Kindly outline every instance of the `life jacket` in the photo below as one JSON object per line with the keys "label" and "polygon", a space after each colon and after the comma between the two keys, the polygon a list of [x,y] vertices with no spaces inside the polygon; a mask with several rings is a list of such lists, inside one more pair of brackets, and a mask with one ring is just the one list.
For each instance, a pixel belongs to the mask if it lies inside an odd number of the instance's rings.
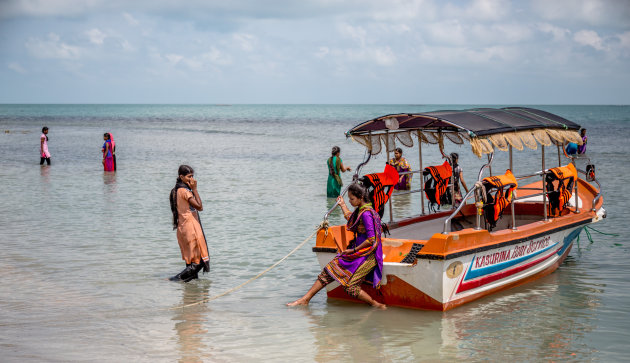
{"label": "life jacket", "polygon": [[558,217],[565,208],[565,206],[569,201],[572,195],[572,191],[577,177],[577,170],[573,164],[568,164],[567,166],[551,168],[546,176],[546,188],[549,201],[547,213],[551,217]]}
{"label": "life jacket", "polygon": [[391,196],[394,190],[393,186],[398,183],[399,176],[398,171],[392,166],[387,163],[383,173],[376,173],[364,175],[361,179],[362,184],[364,185],[368,193],[369,198],[372,203],[374,210],[376,210],[382,219],[384,212],[384,206]]}
{"label": "life jacket", "polygon": [[448,187],[452,174],[452,168],[448,161],[445,161],[442,165],[436,166],[430,166],[423,169],[423,173],[424,181],[423,185],[425,194],[428,200],[429,208],[434,210],[439,209],[439,206],[443,204],[451,204],[451,196]]}
{"label": "life jacket", "polygon": [[496,227],[496,223],[501,217],[505,208],[512,202],[512,193],[518,186],[516,179],[510,169],[507,169],[505,174],[495,176],[487,177],[482,180],[482,183],[486,191],[486,202],[483,207],[484,215],[489,231]]}

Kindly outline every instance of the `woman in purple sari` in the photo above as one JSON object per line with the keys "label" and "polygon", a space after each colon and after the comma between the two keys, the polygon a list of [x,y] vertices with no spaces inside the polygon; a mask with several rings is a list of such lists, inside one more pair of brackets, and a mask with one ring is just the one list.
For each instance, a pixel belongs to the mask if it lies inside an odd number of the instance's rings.
{"label": "woman in purple sari", "polygon": [[110,133],[105,133],[103,137],[104,141],[105,141],[102,148],[103,158],[102,163],[104,167],[104,171],[115,171],[114,147],[114,143]]}
{"label": "woman in purple sari", "polygon": [[355,182],[348,189],[348,197],[352,206],[357,207],[353,213],[349,211],[342,197],[338,197],[338,202],[348,222],[346,228],[354,233],[355,237],[344,251],[340,253],[330,262],[324,268],[313,285],[303,297],[291,303],[287,306],[307,305],[314,295],[331,282],[337,281],[351,297],[357,298],[379,309],[386,309],[386,305],[378,302],[361,289],[361,284],[365,281],[370,282],[374,288],[380,288],[383,265],[383,256],[381,238],[381,222],[378,214],[367,200],[367,194],[364,188]]}

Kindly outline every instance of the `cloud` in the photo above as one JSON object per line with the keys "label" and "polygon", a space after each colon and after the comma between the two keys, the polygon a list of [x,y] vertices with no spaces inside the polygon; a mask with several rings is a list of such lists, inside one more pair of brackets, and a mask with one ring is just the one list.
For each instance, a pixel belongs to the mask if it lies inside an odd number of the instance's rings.
{"label": "cloud", "polygon": [[239,33],[235,33],[232,37],[234,41],[240,48],[241,49],[245,51],[250,52],[254,50],[254,44],[256,40],[256,39],[253,35],[249,34]]}
{"label": "cloud", "polygon": [[18,73],[22,74],[26,74],[27,72],[19,63],[15,62],[11,62],[6,66],[10,69]]}
{"label": "cloud", "polygon": [[487,21],[492,20],[502,20],[510,13],[511,5],[509,1],[505,0],[477,0],[470,2],[466,2],[467,6],[462,7],[449,3],[446,4],[442,12],[443,16],[450,18]]}
{"label": "cloud", "polygon": [[575,33],[573,38],[576,42],[580,44],[585,46],[589,46],[597,50],[603,51],[607,49],[604,45],[602,39],[597,32],[590,30],[582,30]]}
{"label": "cloud", "polygon": [[132,15],[126,12],[124,12],[123,15],[124,19],[126,20],[129,25],[135,26],[139,24],[139,21],[135,19]]}
{"label": "cloud", "polygon": [[164,56],[168,62],[169,63],[172,65],[176,65],[185,58],[181,55],[177,54],[167,54]]}
{"label": "cloud", "polygon": [[32,16],[37,17],[60,16],[74,16],[84,14],[89,11],[101,7],[108,3],[104,0],[4,0],[0,2],[0,18],[21,17],[27,17]]}
{"label": "cloud", "polygon": [[103,44],[105,38],[107,38],[107,35],[96,28],[94,28],[86,32],[86,34],[88,37],[90,42],[94,44],[101,45]]}
{"label": "cloud", "polygon": [[548,33],[552,35],[553,40],[557,42],[565,40],[568,35],[570,35],[571,31],[567,29],[555,26],[548,23],[537,24],[537,28],[544,33]]}
{"label": "cloud", "polygon": [[556,21],[561,21],[574,24],[579,23],[585,23],[589,25],[605,26],[610,27],[627,27],[630,16],[630,1],[623,0],[531,0],[531,8],[534,16],[539,16],[544,19]]}
{"label": "cloud", "polygon": [[70,60],[79,58],[81,54],[81,49],[76,46],[69,45],[61,41],[59,36],[54,33],[49,33],[47,39],[29,38],[25,45],[30,54],[38,58],[47,59],[63,59]]}

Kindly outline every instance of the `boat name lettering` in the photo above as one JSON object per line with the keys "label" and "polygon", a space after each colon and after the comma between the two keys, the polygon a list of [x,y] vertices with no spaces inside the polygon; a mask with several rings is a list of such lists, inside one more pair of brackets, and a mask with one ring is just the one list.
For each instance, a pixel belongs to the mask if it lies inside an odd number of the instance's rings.
{"label": "boat name lettering", "polygon": [[500,251],[478,257],[475,262],[474,268],[479,268],[500,263],[527,255],[548,247],[550,245],[551,239],[549,235],[540,239],[535,240],[522,244],[517,245],[509,250]]}

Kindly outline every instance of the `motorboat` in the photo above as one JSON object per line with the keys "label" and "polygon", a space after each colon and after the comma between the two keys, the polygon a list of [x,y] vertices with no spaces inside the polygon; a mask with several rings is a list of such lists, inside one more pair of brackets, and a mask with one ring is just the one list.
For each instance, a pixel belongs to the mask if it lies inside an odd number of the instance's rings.
{"label": "motorboat", "polygon": [[[384,115],[361,123],[346,132],[347,136],[366,148],[366,160],[356,169],[355,180],[363,180],[359,170],[374,156],[384,151],[387,155],[399,146],[411,147],[418,144],[420,169],[407,172],[420,174],[423,180],[419,188],[405,193],[419,193],[423,211],[418,215],[396,219],[392,217],[392,206],[398,194],[382,185],[388,201],[379,208],[389,208],[388,235],[382,237],[384,262],[382,286],[377,290],[365,283],[362,288],[375,299],[390,306],[445,311],[494,293],[533,281],[552,273],[563,263],[570,251],[574,241],[585,227],[606,217],[600,185],[595,176],[595,169],[587,155],[567,155],[564,146],[568,143],[582,144],[579,125],[562,117],[542,110],[524,107],[484,108]],[[473,153],[483,161],[474,184],[458,204],[454,202],[454,174],[448,175],[450,157],[444,153],[444,144],[450,142],[458,145],[469,144]],[[322,268],[344,249],[355,236],[342,225],[330,226],[326,221],[336,205],[327,212],[313,249]],[[437,184],[430,165],[423,168],[422,150],[427,147],[438,147],[445,160],[443,174]],[[533,156],[530,167],[537,171],[522,175],[514,174],[512,154],[516,151],[529,152],[540,156],[540,165]],[[495,152],[509,152],[509,168],[504,174],[491,174]],[[338,282],[326,286],[328,298],[357,301],[346,294]],[[558,154],[558,165],[545,165],[545,152],[555,148]],[[440,200],[450,193],[451,201]]]}

